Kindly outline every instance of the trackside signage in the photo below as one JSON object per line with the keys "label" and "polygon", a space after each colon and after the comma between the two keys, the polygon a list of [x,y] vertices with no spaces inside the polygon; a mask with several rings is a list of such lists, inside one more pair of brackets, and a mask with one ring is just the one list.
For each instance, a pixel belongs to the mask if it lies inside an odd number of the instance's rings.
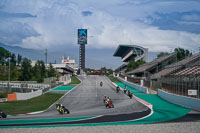
{"label": "trackside signage", "polygon": [[188,90],[188,95],[192,96],[196,96],[197,94],[197,90]]}

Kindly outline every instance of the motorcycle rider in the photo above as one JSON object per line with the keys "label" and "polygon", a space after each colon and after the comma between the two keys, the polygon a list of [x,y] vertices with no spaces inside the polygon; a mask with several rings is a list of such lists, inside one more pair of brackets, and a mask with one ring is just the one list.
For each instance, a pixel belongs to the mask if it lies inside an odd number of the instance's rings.
{"label": "motorcycle rider", "polygon": [[113,107],[112,101],[110,97],[107,97],[106,104],[105,103],[106,107],[106,108],[110,106]]}
{"label": "motorcycle rider", "polygon": [[101,80],[100,84],[101,88],[103,86],[103,82]]}
{"label": "motorcycle rider", "polygon": [[0,118],[6,118],[7,116],[4,112],[0,110]]}
{"label": "motorcycle rider", "polygon": [[105,102],[106,100],[107,102],[107,97],[108,96],[104,95],[104,104]]}
{"label": "motorcycle rider", "polygon": [[127,92],[127,88],[125,84],[124,91],[125,94]]}
{"label": "motorcycle rider", "polygon": [[56,109],[59,110],[61,106],[59,103],[56,103]]}
{"label": "motorcycle rider", "polygon": [[58,110],[61,114],[68,113],[69,114],[70,113],[68,109],[67,108],[66,109],[64,105],[57,103],[56,102],[56,106],[57,112]]}
{"label": "motorcycle rider", "polygon": [[119,86],[116,87],[116,92],[118,93],[120,90]]}
{"label": "motorcycle rider", "polygon": [[131,99],[132,97],[132,93],[129,89],[128,91],[128,95]]}

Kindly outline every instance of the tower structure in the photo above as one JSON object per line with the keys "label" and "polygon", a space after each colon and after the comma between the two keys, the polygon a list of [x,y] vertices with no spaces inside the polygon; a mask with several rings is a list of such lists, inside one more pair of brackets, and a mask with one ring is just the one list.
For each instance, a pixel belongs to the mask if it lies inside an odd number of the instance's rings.
{"label": "tower structure", "polygon": [[87,29],[78,29],[78,44],[80,45],[79,52],[79,65],[80,69],[84,70],[85,68],[85,44],[87,44]]}

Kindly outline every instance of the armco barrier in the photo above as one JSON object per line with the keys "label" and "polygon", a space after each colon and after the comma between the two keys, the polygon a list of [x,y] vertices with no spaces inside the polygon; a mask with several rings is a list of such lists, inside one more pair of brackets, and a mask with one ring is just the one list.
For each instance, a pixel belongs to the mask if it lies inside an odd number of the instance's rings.
{"label": "armco barrier", "polygon": [[148,89],[142,86],[134,84],[135,83],[131,83],[127,81],[126,81],[119,77],[116,77],[117,79],[126,85],[131,87],[139,91],[146,93],[148,93]]}
{"label": "armco barrier", "polygon": [[179,95],[175,94],[172,94],[159,89],[158,90],[158,95],[162,98],[169,102],[179,105],[183,107],[190,108],[194,110],[200,111],[200,99],[193,98]]}
{"label": "armco barrier", "polygon": [[36,91],[28,93],[16,93],[17,99],[18,100],[25,100],[29,99],[42,95],[42,90],[37,90],[39,91]]}

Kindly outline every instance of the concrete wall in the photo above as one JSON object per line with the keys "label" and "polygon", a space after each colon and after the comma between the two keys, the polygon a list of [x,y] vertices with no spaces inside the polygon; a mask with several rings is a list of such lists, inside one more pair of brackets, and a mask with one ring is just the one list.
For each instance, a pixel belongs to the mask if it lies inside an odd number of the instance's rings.
{"label": "concrete wall", "polygon": [[33,92],[27,93],[16,93],[17,97],[17,100],[25,100],[29,99],[42,95],[42,90],[38,90]]}
{"label": "concrete wall", "polygon": [[165,100],[170,102],[184,107],[193,109],[194,110],[200,111],[200,99],[193,98],[179,95],[169,93],[159,89],[158,91],[158,95],[162,98],[165,99]]}
{"label": "concrete wall", "polygon": [[61,76],[59,80],[59,82],[61,82],[65,85],[71,82],[71,79],[70,74],[66,74],[68,75]]}
{"label": "concrete wall", "polygon": [[126,85],[131,87],[139,91],[146,93],[148,93],[148,89],[142,86],[134,84],[135,83],[131,83],[127,81],[126,81],[119,77],[116,77],[117,79]]}

